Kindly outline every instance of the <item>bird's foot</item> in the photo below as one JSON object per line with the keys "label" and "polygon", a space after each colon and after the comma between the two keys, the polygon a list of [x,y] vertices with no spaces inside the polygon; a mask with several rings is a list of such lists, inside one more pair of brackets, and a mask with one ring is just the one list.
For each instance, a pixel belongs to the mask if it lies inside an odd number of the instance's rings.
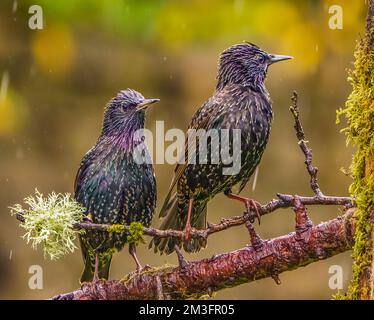
{"label": "bird's foot", "polygon": [[139,265],[137,265],[135,270],[130,272],[129,272],[128,276],[132,277],[133,276],[138,275],[144,272],[151,270],[152,268],[151,266],[147,264],[143,266],[142,267],[139,263]]}
{"label": "bird's foot", "polygon": [[147,265],[143,268],[139,261],[139,260],[136,254],[136,248],[134,244],[132,243],[130,243],[129,248],[129,252],[131,256],[132,256],[135,262],[136,266],[136,273],[140,273],[145,270],[143,269],[147,266],[150,267]]}
{"label": "bird's foot", "polygon": [[135,272],[137,273],[141,273],[143,269],[143,268],[140,264],[136,266],[136,268]]}
{"label": "bird's foot", "polygon": [[183,231],[184,233],[183,238],[186,242],[187,241],[190,239],[191,228],[191,224],[189,223],[187,223]]}
{"label": "bird's foot", "polygon": [[252,199],[247,198],[245,202],[246,212],[251,218],[250,217],[250,222],[253,223],[255,218],[250,214],[254,211],[258,220],[259,226],[260,224],[260,218],[261,216],[259,210],[261,209],[262,205],[258,202]]}
{"label": "bird's foot", "polygon": [[152,268],[149,264],[145,264],[147,265],[137,267],[136,272],[139,273],[145,272],[151,270]]}
{"label": "bird's foot", "polygon": [[92,282],[96,282],[100,280],[97,274],[96,276],[95,273],[92,280]]}
{"label": "bird's foot", "polygon": [[258,221],[260,225],[260,213],[261,207],[262,207],[260,203],[252,199],[235,194],[230,190],[226,190],[228,191],[225,191],[225,194],[228,198],[239,201],[245,204],[246,212],[249,216],[250,220],[253,224],[255,218],[253,217],[252,212],[254,211],[258,220]]}

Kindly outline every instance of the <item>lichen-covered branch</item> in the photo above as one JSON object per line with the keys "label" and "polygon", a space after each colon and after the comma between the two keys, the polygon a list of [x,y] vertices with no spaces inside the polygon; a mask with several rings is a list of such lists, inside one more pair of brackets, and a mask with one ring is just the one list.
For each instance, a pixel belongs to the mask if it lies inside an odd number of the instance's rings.
{"label": "lichen-covered branch", "polygon": [[[201,237],[206,238],[210,235],[233,227],[245,224],[246,222],[253,221],[254,215],[245,213],[245,214],[228,218],[222,218],[220,222],[215,224],[209,223],[207,228],[203,229],[198,229],[192,228],[190,234],[191,237]],[[355,205],[351,197],[323,196],[315,196],[311,197],[301,196],[297,197],[301,203],[305,205],[339,205],[347,207],[351,207]],[[281,208],[288,208],[292,207],[296,196],[285,194],[277,194],[278,199],[274,199],[258,208],[258,211],[261,216],[271,213]],[[81,222],[73,224],[74,230],[79,230],[83,229],[88,230],[100,230],[104,232],[122,232],[130,230],[131,226],[127,225],[121,225],[99,224],[88,222]],[[152,237],[156,236],[161,238],[168,237],[173,237],[183,239],[185,235],[183,231],[170,229],[164,230],[148,227],[143,227],[143,234]],[[22,222],[24,221],[22,214],[16,214],[17,219]]]}
{"label": "lichen-covered branch", "polygon": [[296,196],[294,209],[296,217],[296,231],[287,235],[268,240],[261,240],[255,233],[251,233],[250,222],[248,230],[252,245],[232,252],[216,255],[208,259],[190,262],[181,266],[168,266],[147,270],[139,274],[135,273],[122,280],[102,281],[86,283],[79,289],[73,292],[57,295],[51,299],[57,300],[85,300],[108,299],[124,300],[131,299],[177,299],[196,298],[213,293],[222,289],[264,278],[271,277],[279,284],[279,274],[286,271],[293,270],[319,260],[325,259],[350,249],[353,244],[355,229],[355,221],[352,217],[352,209],[348,210],[345,214],[335,219],[313,226],[307,215],[305,207]]}
{"label": "lichen-covered branch", "polygon": [[356,199],[358,209],[356,214],[358,219],[353,256],[354,261],[352,281],[347,294],[348,299],[374,299],[374,87],[373,73],[374,67],[374,0],[369,0],[365,36],[358,42],[354,55],[355,59],[354,68],[349,75],[349,81],[352,85],[352,91],[346,103],[346,108],[338,110],[338,116],[344,115],[349,125],[344,130],[347,135],[347,140],[353,143],[357,148],[350,170],[354,181],[350,187],[350,192]]}

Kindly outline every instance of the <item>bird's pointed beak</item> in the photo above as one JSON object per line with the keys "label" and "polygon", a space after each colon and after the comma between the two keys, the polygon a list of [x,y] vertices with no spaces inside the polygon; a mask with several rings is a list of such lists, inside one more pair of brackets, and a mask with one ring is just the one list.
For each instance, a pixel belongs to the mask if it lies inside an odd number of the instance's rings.
{"label": "bird's pointed beak", "polygon": [[270,59],[270,64],[276,63],[276,62],[292,59],[294,58],[291,56],[280,55],[272,54],[271,54],[269,55]]}
{"label": "bird's pointed beak", "polygon": [[136,106],[137,110],[141,110],[146,108],[150,105],[156,103],[160,101],[160,99],[145,99],[140,103]]}

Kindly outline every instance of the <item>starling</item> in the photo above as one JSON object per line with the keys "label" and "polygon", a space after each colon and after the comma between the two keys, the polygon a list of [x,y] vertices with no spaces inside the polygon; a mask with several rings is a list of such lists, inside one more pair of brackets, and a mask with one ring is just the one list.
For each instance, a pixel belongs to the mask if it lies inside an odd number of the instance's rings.
{"label": "starling", "polygon": [[[134,156],[136,148],[143,144],[143,156],[149,156],[143,137],[139,132],[144,128],[145,112],[148,106],[160,100],[158,99],[146,99],[139,93],[130,89],[119,92],[108,104],[105,111],[102,131],[94,147],[90,149],[83,159],[77,174],[75,184],[75,199],[86,208],[85,219],[100,224],[129,224],[133,222],[140,222],[145,226],[149,226],[156,206],[156,182],[152,163],[138,160]],[[99,278],[108,279],[110,263],[113,253],[122,249],[127,241],[128,234],[124,232],[120,233],[110,233],[96,230],[88,230],[79,236],[85,268],[81,277],[81,282],[93,281]],[[136,263],[137,271],[142,268],[137,258],[134,245],[130,243],[129,250]]]}
{"label": "starling", "polygon": [[[206,163],[195,163],[177,164],[168,194],[160,213],[160,217],[165,217],[160,229],[184,229],[185,234],[183,244],[185,251],[190,252],[195,252],[206,246],[206,239],[190,238],[189,233],[192,226],[197,229],[206,228],[207,202],[217,194],[223,192],[227,197],[240,201],[245,204],[247,213],[258,212],[258,203],[248,198],[239,195],[260,161],[268,140],[272,119],[272,108],[270,98],[264,84],[269,64],[292,58],[293,57],[269,54],[250,42],[231,46],[221,54],[215,92],[195,113],[188,129],[218,130],[227,129],[232,137],[235,128],[240,130],[240,151],[238,157],[241,164],[240,169],[237,174],[229,175],[223,174],[224,163],[221,161],[213,163],[211,156]],[[155,245],[154,251],[168,254],[174,251],[176,245],[181,246],[181,241],[175,238],[159,238],[155,237],[149,246]],[[193,151],[188,139],[185,146],[187,159],[191,159],[191,152],[197,160],[200,150],[197,146]],[[210,155],[219,152],[210,139],[207,144]],[[224,145],[220,139],[218,149],[229,148],[232,153],[233,146],[230,138],[230,144]],[[238,192],[233,194],[232,188],[236,185],[240,186]]]}

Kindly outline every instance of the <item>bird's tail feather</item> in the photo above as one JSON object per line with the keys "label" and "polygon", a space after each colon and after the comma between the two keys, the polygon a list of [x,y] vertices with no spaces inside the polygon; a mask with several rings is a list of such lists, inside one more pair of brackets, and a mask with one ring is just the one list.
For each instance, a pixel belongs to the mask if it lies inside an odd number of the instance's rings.
{"label": "bird's tail feather", "polygon": [[[154,247],[155,253],[160,252],[160,253],[171,254],[175,249],[175,245],[182,246],[186,252],[197,252],[202,248],[206,246],[206,239],[202,238],[191,238],[187,241],[182,242],[180,239],[174,238],[166,238],[154,237],[150,243],[148,248]],[[170,201],[167,207],[168,211],[166,216],[161,224],[160,229],[164,230],[168,229],[179,230],[183,230],[185,226],[185,221],[183,221],[178,213],[178,204],[177,199],[173,197],[173,201]],[[191,219],[191,226],[197,229],[202,229],[206,227],[206,205],[198,212],[194,212],[192,217],[197,217],[197,219]]]}
{"label": "bird's tail feather", "polygon": [[[94,253],[90,252],[84,244],[82,240],[80,239],[82,254],[84,262],[84,269],[81,276],[80,283],[87,282],[91,282],[93,279],[95,267],[95,262],[96,258]],[[112,252],[99,253],[99,262],[98,275],[99,279],[109,279],[109,273],[112,256]]]}

